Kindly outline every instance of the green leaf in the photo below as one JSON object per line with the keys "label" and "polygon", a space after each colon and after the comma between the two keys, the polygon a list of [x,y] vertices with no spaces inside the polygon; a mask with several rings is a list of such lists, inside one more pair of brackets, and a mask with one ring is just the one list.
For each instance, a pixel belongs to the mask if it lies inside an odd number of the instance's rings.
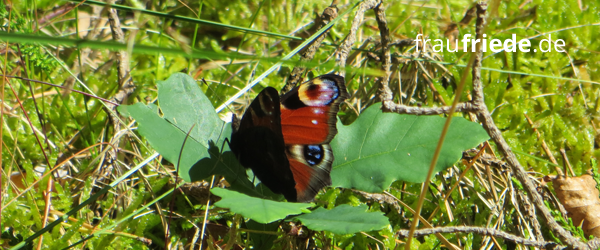
{"label": "green leaf", "polygon": [[[118,111],[122,114],[135,119],[138,125],[138,132],[142,135],[147,138],[152,147],[161,154],[164,158],[177,165],[180,150],[181,150],[186,133],[175,127],[170,123],[158,115],[158,107],[153,104],[145,105],[141,103],[137,103],[133,105],[122,105],[118,107]],[[186,181],[193,181],[184,169],[186,169],[184,166],[188,169],[203,157],[208,157],[207,147],[204,146],[195,139],[188,139],[184,148],[180,162],[180,176]]]}
{"label": "green leaf", "polygon": [[[198,181],[214,175],[223,175],[234,189],[254,196],[263,197],[263,195],[255,190],[253,185],[246,176],[246,170],[240,166],[232,152],[227,149],[223,154],[219,148],[223,144],[226,137],[231,134],[231,127],[224,123],[215,112],[213,106],[191,77],[177,72],[164,81],[158,81],[159,95],[159,101],[164,117],[160,117],[158,108],[155,104],[145,105],[138,103],[131,105],[122,105],[118,107],[119,112],[136,120],[139,133],[147,139],[155,150],[159,152],[164,158],[174,164],[180,163],[179,174],[182,179],[188,182]],[[195,125],[186,142],[180,157],[180,153],[186,135],[195,123]]]}
{"label": "green leaf", "polygon": [[[331,143],[335,158],[331,175],[333,184],[332,186],[357,189],[369,192],[381,192],[389,187],[393,181],[400,180],[417,183],[424,181],[446,118],[435,116],[400,115],[392,113],[382,113],[379,105],[373,105],[363,112],[354,123],[348,126],[338,126],[338,134]],[[435,169],[436,173],[449,167],[461,158],[463,151],[474,147],[489,138],[487,133],[479,124],[468,121],[460,117],[454,117],[448,132]]]}
{"label": "green leaf", "polygon": [[367,231],[379,230],[390,224],[388,220],[381,212],[366,212],[367,206],[363,205],[357,207],[353,207],[347,204],[343,204],[330,210],[325,209],[321,207],[309,214],[305,214],[295,217],[298,219],[307,227],[311,229],[321,231],[325,230],[337,234],[350,234]]}
{"label": "green leaf", "polygon": [[257,222],[265,224],[286,218],[288,215],[292,215],[309,212],[308,208],[315,204],[309,203],[302,203],[280,202],[251,197],[241,193],[220,188],[214,188],[210,191],[223,199],[215,203],[216,206],[230,209],[232,212],[240,214]]}
{"label": "green leaf", "polygon": [[225,126],[225,122],[221,120],[215,111],[213,105],[198,86],[194,79],[187,75],[182,73],[175,73],[164,81],[158,81],[158,97],[160,108],[164,114],[163,118],[167,120],[186,133],[187,133],[192,126],[195,125],[190,134],[192,138],[197,138],[205,147],[209,147],[207,141],[211,140],[221,145],[225,137],[231,134],[230,130],[230,126]]}

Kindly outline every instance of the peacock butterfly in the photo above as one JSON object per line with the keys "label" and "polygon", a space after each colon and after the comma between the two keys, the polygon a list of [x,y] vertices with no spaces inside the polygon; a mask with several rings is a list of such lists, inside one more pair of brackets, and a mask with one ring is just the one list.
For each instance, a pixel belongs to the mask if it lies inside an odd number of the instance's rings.
{"label": "peacock butterfly", "polygon": [[329,143],[337,133],[336,124],[336,117],[340,104],[349,97],[345,84],[344,78],[334,74],[327,74],[315,78],[299,85],[280,97],[277,91],[273,87],[268,87],[261,91],[252,102],[240,120],[234,116],[233,131],[231,136],[230,147],[242,166],[252,169],[255,176],[273,192],[283,194],[288,201],[308,202],[312,201],[320,189],[331,184],[330,172],[334,157]]}

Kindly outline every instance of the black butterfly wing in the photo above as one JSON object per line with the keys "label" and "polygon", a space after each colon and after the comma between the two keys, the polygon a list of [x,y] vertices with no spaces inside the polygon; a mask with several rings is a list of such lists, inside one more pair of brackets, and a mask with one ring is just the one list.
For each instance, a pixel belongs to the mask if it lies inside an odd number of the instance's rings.
{"label": "black butterfly wing", "polygon": [[282,132],[281,121],[280,99],[277,91],[273,87],[268,87],[261,91],[250,105],[242,117],[237,127],[234,127],[231,139],[231,149],[242,166],[252,169],[256,177],[273,192],[283,194],[288,201],[296,201],[297,197],[294,178],[286,154],[286,148]]}

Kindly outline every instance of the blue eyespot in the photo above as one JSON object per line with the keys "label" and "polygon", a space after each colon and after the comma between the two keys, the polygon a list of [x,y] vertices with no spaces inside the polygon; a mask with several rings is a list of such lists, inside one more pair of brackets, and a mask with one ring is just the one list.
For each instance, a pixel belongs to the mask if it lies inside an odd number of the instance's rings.
{"label": "blue eyespot", "polygon": [[306,145],[304,149],[304,156],[308,164],[312,166],[319,164],[322,161],[323,157],[323,153],[324,151],[321,145]]}

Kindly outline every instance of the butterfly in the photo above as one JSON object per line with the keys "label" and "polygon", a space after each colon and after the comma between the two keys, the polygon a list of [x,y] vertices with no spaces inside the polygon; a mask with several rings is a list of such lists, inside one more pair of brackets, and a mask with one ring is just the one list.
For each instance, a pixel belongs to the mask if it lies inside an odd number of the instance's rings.
{"label": "butterfly", "polygon": [[310,202],[323,187],[331,185],[330,173],[334,157],[329,143],[337,133],[336,124],[336,117],[340,104],[349,97],[343,77],[333,74],[319,76],[294,88],[280,97],[277,91],[271,87],[264,88],[251,103],[239,121],[234,115],[233,130],[230,142],[230,148],[242,166],[250,168],[258,179],[273,192],[283,194],[288,201],[296,202]]}

